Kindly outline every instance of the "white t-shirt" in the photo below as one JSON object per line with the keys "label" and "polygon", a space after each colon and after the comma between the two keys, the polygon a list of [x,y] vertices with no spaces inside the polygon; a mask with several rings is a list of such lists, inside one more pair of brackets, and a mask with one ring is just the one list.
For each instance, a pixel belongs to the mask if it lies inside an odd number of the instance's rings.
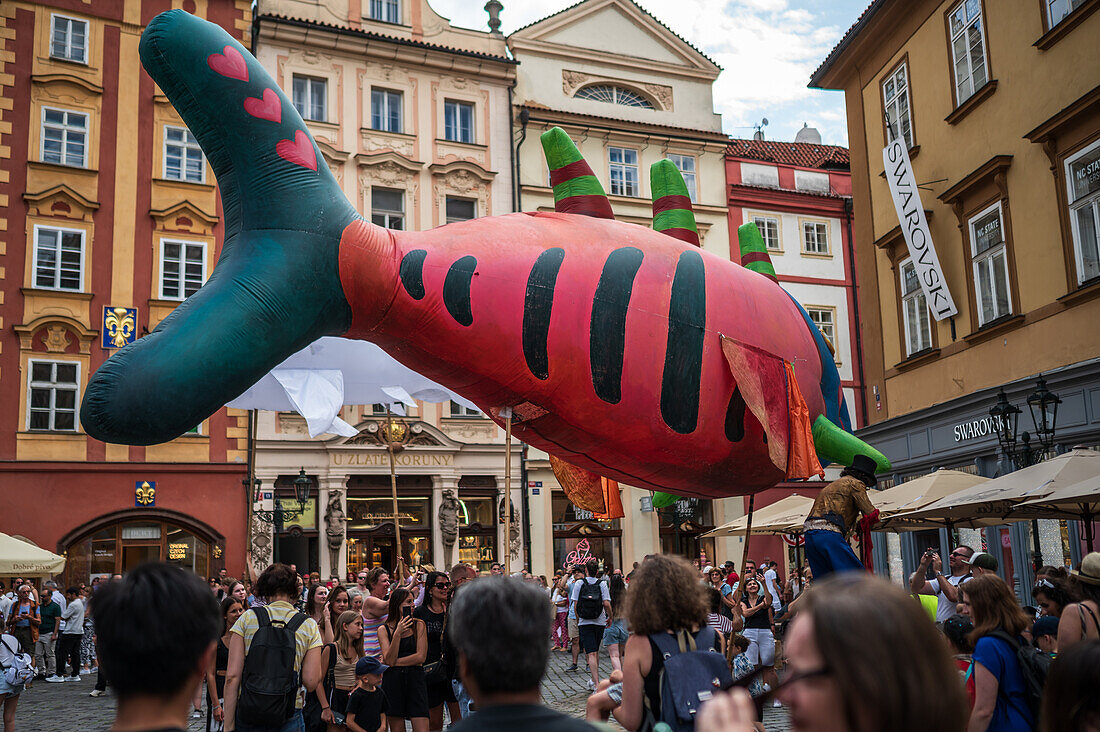
{"label": "white t-shirt", "polygon": [[[586,619],[576,615],[577,619],[578,625],[606,625],[607,621],[606,611],[601,609],[600,615],[594,619]],[[610,603],[609,589],[607,584],[602,582],[596,577],[587,577],[583,580],[589,584],[599,584],[601,592],[601,600]],[[581,583],[578,581],[573,584],[570,595],[571,605],[575,611],[575,606],[580,597]]]}
{"label": "white t-shirt", "polygon": [[774,569],[769,568],[764,574],[765,582],[768,590],[771,595],[772,605],[774,610],[779,610],[782,605],[782,594],[776,586],[777,574]]}
{"label": "white t-shirt", "polygon": [[[942,593],[938,579],[932,579],[927,581],[936,594],[938,603],[936,617],[936,622],[942,623],[947,619],[956,614],[956,603],[951,601]],[[946,576],[948,582],[957,588],[963,583],[973,578],[970,574],[959,576],[952,575]]]}
{"label": "white t-shirt", "polygon": [[567,613],[569,609],[568,605],[558,606],[557,603],[567,597],[559,589],[555,588],[552,593],[551,600],[555,607],[555,611],[558,613]]}

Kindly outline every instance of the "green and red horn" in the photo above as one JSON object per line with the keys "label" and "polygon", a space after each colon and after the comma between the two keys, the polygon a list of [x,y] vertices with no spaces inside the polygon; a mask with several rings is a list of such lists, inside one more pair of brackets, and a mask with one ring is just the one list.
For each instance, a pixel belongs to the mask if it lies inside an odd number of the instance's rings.
{"label": "green and red horn", "polygon": [[614,215],[605,192],[589,165],[583,158],[569,136],[560,127],[554,127],[542,134],[540,138],[550,173],[550,181],[553,188],[556,212],[587,215],[599,218],[613,219]]}
{"label": "green and red horn", "polygon": [[760,231],[755,223],[751,222],[742,225],[737,229],[742,266],[748,269],[764,275],[777,282],[777,276]]}
{"label": "green and red horn", "polygon": [[671,160],[663,159],[651,165],[650,172],[652,195],[653,229],[695,246],[700,245],[697,227],[687,187],[679,170]]}

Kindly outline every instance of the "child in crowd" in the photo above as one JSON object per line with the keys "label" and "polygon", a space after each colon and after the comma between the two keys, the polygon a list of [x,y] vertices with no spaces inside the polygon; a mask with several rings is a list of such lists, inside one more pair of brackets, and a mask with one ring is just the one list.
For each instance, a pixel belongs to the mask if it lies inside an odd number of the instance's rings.
{"label": "child in crowd", "polygon": [[972,622],[968,617],[961,615],[953,615],[943,622],[942,629],[957,668],[965,686],[970,708],[973,708],[976,690],[972,657],[973,647],[969,639],[974,627]]}
{"label": "child in crowd", "polygon": [[357,685],[350,695],[346,710],[346,725],[349,732],[383,732],[387,729],[386,716],[386,698],[381,688],[382,676],[388,667],[374,657],[367,656],[359,659],[355,669]]}
{"label": "child in crowd", "polygon": [[1059,618],[1051,615],[1045,615],[1038,618],[1032,626],[1031,633],[1034,645],[1042,652],[1054,658],[1057,654],[1057,638],[1059,623]]}
{"label": "child in crowd", "polygon": [[[749,639],[742,635],[736,634],[730,639],[737,654],[733,657],[732,673],[735,680],[740,679],[754,672],[755,666],[747,657],[746,652],[750,644]],[[753,700],[756,707],[756,718],[759,720],[763,719],[763,706],[765,689],[762,680],[758,677],[749,682],[748,689],[749,693]],[[759,722],[755,722],[754,726],[759,730],[764,730],[763,725]]]}

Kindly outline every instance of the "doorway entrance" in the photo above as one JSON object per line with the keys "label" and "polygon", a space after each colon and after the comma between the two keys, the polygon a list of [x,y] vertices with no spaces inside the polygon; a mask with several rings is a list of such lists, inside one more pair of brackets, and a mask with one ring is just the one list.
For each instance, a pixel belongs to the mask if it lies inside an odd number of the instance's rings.
{"label": "doorway entrance", "polygon": [[123,544],[122,548],[121,567],[121,574],[125,575],[139,565],[148,562],[161,560],[160,548],[160,544]]}

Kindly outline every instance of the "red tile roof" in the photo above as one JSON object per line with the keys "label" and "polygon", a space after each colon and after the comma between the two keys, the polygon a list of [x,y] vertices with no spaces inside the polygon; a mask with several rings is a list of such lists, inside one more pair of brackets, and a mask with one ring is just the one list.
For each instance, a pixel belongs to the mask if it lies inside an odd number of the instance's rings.
{"label": "red tile roof", "polygon": [[849,151],[846,147],[808,143],[745,139],[732,139],[726,151],[726,156],[770,162],[807,168],[844,168],[850,165]]}

